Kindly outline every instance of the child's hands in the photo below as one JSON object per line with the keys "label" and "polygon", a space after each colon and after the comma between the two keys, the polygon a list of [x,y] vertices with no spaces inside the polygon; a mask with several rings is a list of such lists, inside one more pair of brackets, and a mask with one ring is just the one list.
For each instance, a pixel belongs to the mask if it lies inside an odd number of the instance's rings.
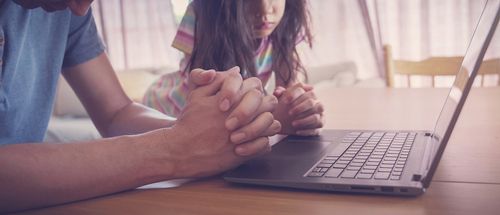
{"label": "child's hands", "polygon": [[273,94],[278,98],[278,104],[274,112],[274,118],[281,122],[282,127],[281,134],[289,134],[307,136],[318,135],[320,130],[323,126],[323,106],[317,99],[313,91],[313,86],[307,85],[300,83],[298,83],[288,88],[277,87]]}

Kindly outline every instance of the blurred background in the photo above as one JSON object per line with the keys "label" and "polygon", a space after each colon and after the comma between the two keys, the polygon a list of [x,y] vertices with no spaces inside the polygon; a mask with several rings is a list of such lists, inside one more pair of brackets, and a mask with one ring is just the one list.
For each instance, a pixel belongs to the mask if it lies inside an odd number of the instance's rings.
{"label": "blurred background", "polygon": [[[387,87],[384,46],[390,45],[393,58],[416,61],[438,56],[463,56],[465,52],[486,0],[309,0],[309,6],[314,40],[312,49],[301,45],[299,52],[309,75],[311,83],[318,87],[322,85],[334,85],[340,87]],[[139,102],[147,87],[160,75],[178,70],[181,53],[170,46],[177,30],[177,26],[190,0],[98,0],[93,2],[93,13],[100,33],[107,47],[107,52],[128,96]],[[47,136],[47,141],[65,141],[94,138],[98,135],[88,119],[84,110],[68,86],[62,80],[59,87],[53,118]],[[500,46],[498,32],[486,55],[486,59],[496,58],[500,57]],[[429,77],[412,77],[412,87],[431,87]],[[453,77],[439,77],[435,79],[436,87],[450,87]],[[498,75],[484,76],[485,86],[493,86],[499,83]],[[407,77],[395,77],[395,87],[408,87]]]}
{"label": "blurred background", "polygon": [[[309,2],[315,40],[313,50],[303,47],[300,52],[307,67],[319,67],[347,62],[355,63],[357,70],[357,78],[362,80],[379,77],[384,74],[376,63],[384,44],[391,44],[395,59],[421,59],[431,56],[447,56],[464,55],[469,40],[486,0],[315,0]],[[94,2],[94,15],[114,66],[116,70],[158,67],[177,68],[181,54],[170,46],[179,22],[190,0],[107,0]],[[498,54],[500,44],[495,44],[495,53],[489,54]]]}

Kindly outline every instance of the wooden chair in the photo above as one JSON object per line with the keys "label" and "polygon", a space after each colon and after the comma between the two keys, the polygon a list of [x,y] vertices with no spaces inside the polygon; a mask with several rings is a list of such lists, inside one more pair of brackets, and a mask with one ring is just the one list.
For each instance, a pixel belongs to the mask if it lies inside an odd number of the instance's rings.
{"label": "wooden chair", "polygon": [[[407,78],[408,87],[412,87],[410,77],[415,76],[427,76],[431,77],[431,81],[432,87],[435,87],[435,76],[455,76],[460,67],[463,57],[433,57],[420,61],[395,60],[392,56],[391,45],[384,45],[384,54],[386,69],[386,82],[388,87],[394,87],[395,85],[394,80],[396,75],[405,75]],[[483,62],[479,71],[478,76],[481,76],[481,86],[484,86],[485,75],[495,75],[499,76],[496,84],[500,86],[500,58],[496,58],[484,61]]]}

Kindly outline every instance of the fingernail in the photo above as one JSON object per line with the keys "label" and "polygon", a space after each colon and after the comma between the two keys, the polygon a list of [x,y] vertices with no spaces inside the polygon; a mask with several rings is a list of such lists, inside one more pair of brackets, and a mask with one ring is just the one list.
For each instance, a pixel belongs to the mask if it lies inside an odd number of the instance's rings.
{"label": "fingernail", "polygon": [[223,99],[220,105],[220,109],[223,111],[225,111],[229,110],[230,106],[230,103],[228,99],[226,98],[224,99]]}
{"label": "fingernail", "polygon": [[233,135],[231,135],[231,140],[233,143],[237,143],[237,144],[241,142],[246,138],[246,134],[242,132],[238,132],[240,133],[237,133]]}
{"label": "fingernail", "polygon": [[246,151],[243,147],[239,146],[238,145],[235,149],[236,154],[241,156],[245,156],[246,155],[245,151]]}
{"label": "fingernail", "polygon": [[273,125],[273,130],[277,132],[281,131],[282,127],[281,123],[278,121],[277,122],[279,123],[273,123],[274,127]]}
{"label": "fingernail", "polygon": [[238,124],[238,119],[235,117],[234,117],[230,118],[230,119],[226,121],[226,127],[227,129],[232,131],[232,130],[236,129],[236,128]]}
{"label": "fingernail", "polygon": [[235,66],[230,69],[228,70],[238,70],[239,71],[240,70],[239,66]]}

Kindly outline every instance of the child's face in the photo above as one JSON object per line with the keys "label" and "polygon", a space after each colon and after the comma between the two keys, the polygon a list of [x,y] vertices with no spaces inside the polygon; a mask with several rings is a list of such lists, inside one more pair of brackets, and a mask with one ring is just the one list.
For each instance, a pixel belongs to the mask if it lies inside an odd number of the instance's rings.
{"label": "child's face", "polygon": [[246,15],[249,19],[253,28],[253,33],[256,38],[261,38],[269,36],[275,29],[280,22],[283,16],[285,10],[286,0],[245,0]]}

